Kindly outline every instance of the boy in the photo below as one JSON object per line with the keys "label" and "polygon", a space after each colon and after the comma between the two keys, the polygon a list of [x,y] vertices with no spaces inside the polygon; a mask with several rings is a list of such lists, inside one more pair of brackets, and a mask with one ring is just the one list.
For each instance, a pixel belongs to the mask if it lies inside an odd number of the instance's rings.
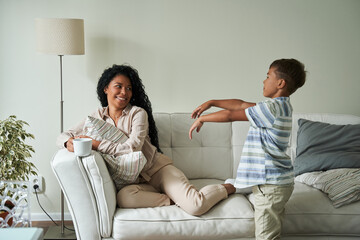
{"label": "boy", "polygon": [[[293,190],[294,179],[292,163],[290,158],[286,153],[292,126],[292,108],[289,97],[292,94],[305,83],[306,73],[304,69],[304,65],[295,59],[280,59],[275,61],[271,64],[266,78],[263,82],[264,86],[263,91],[264,96],[271,99],[257,103],[257,104],[234,99],[224,100],[211,100],[201,105],[193,111],[191,118],[198,118],[189,129],[189,138],[192,139],[192,133],[195,129],[199,132],[204,122],[217,122],[250,121],[251,124],[243,150],[237,172],[236,179],[229,179],[224,183],[231,183],[237,188],[241,189],[251,187],[254,195],[255,221],[255,231],[256,239],[279,239],[281,231],[281,220],[284,210],[284,206],[290,197]],[[213,106],[225,109],[221,111],[206,115],[200,116],[203,112]],[[224,184],[225,187],[229,187],[230,184]]]}

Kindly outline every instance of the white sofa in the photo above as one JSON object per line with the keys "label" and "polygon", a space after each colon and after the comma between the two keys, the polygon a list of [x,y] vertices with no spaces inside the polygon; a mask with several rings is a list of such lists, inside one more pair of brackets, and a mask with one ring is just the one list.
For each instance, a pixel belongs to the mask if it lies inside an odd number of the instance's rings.
{"label": "white sofa", "polygon": [[[254,212],[252,204],[252,195],[233,194],[227,199],[219,203],[207,213],[199,217],[189,215],[176,206],[171,206],[154,208],[122,209],[116,206],[116,191],[102,158],[97,152],[93,151],[93,157],[77,158],[66,150],[62,149],[57,152],[52,162],[52,167],[66,198],[76,231],[77,239],[87,240],[110,239],[254,239]],[[159,131],[160,146],[164,153],[173,159],[175,165],[182,170],[195,186],[200,187],[208,184],[221,183],[226,179],[235,176],[238,163],[249,126],[249,122],[219,123],[206,123],[200,133],[195,133],[192,140],[188,140],[188,131],[193,121],[189,114],[181,113],[168,114],[164,113],[155,113],[154,117]],[[360,201],[336,209],[332,205],[327,195],[316,189],[300,183],[296,183],[294,191],[287,205],[283,225],[283,239],[360,239]],[[289,153],[294,159],[296,147],[297,120],[300,118],[336,124],[360,124],[360,117],[347,115],[325,114],[293,114],[293,129],[289,149]]]}

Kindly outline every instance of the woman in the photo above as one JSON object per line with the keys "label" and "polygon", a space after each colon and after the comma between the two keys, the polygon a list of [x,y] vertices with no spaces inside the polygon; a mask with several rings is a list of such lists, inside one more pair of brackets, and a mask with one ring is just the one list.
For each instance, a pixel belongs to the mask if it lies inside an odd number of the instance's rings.
{"label": "woman", "polygon": [[[132,184],[124,187],[117,194],[117,202],[120,208],[133,208],[167,206],[174,203],[191,215],[201,215],[208,211],[213,205],[226,198],[230,194],[235,192],[235,188],[230,184],[207,185],[198,192],[194,186],[190,184],[184,173],[173,165],[171,159],[161,153],[159,146],[157,131],[152,112],[151,104],[136,70],[130,66],[124,65],[113,65],[112,67],[105,70],[99,80],[97,88],[97,93],[102,107],[91,115],[99,118],[117,127],[130,137],[124,144],[110,142],[107,140],[97,141],[93,139],[92,149],[105,154],[109,154],[117,156],[135,151],[142,151],[146,158],[147,162],[140,175],[139,179],[139,184]],[[58,139],[58,145],[65,147],[73,153],[73,139],[76,137],[89,137],[84,135],[83,131],[84,121],[76,127],[60,135]]]}

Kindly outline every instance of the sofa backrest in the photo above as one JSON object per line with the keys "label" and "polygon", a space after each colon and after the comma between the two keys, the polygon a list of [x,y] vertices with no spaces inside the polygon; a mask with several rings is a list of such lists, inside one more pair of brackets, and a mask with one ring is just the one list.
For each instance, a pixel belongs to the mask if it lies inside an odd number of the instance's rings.
{"label": "sofa backrest", "polygon": [[[236,172],[242,151],[243,146],[250,126],[249,122],[217,123],[208,123],[204,124],[200,132],[193,132],[193,139],[189,140],[188,133],[191,126],[194,121],[191,117],[191,113],[154,113],[154,116],[158,130],[160,147],[165,154],[173,159],[175,166],[182,170],[189,179],[208,178],[224,179],[236,176]],[[288,153],[293,160],[296,153],[296,142],[298,126],[298,119],[302,118],[314,121],[326,122],[333,124],[360,124],[360,117],[350,115],[330,114],[303,114],[295,113],[293,116],[293,123],[292,132],[289,144]]]}
{"label": "sofa backrest", "polygon": [[225,179],[232,175],[232,171],[233,167],[232,163],[231,138],[232,134],[231,123],[215,124],[207,124],[201,129],[200,133],[193,133],[193,140],[189,140],[188,134],[190,127],[194,121],[190,117],[190,113],[175,113],[171,114],[163,113],[156,113],[154,116],[157,126],[159,134],[159,139],[160,147],[166,155],[173,159],[174,165],[183,171],[189,179],[204,178],[210,178]]}

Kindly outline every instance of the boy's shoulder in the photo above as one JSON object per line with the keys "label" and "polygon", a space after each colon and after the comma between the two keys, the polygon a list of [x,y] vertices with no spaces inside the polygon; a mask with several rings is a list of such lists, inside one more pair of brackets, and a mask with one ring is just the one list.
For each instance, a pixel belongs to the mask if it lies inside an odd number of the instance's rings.
{"label": "boy's shoulder", "polygon": [[279,105],[280,101],[279,103],[276,99],[269,98],[271,99],[266,99],[257,103],[256,106],[262,108],[268,108],[272,113],[272,110],[274,110],[278,109]]}
{"label": "boy's shoulder", "polygon": [[288,97],[277,97],[275,98],[269,98],[262,101],[257,104],[261,103],[274,104],[283,103],[281,102],[286,102],[290,103],[290,98]]}
{"label": "boy's shoulder", "polygon": [[269,112],[275,116],[288,115],[291,111],[292,113],[292,108],[289,97],[277,97],[279,98],[274,98],[266,99],[256,104],[260,108],[266,108]]}

